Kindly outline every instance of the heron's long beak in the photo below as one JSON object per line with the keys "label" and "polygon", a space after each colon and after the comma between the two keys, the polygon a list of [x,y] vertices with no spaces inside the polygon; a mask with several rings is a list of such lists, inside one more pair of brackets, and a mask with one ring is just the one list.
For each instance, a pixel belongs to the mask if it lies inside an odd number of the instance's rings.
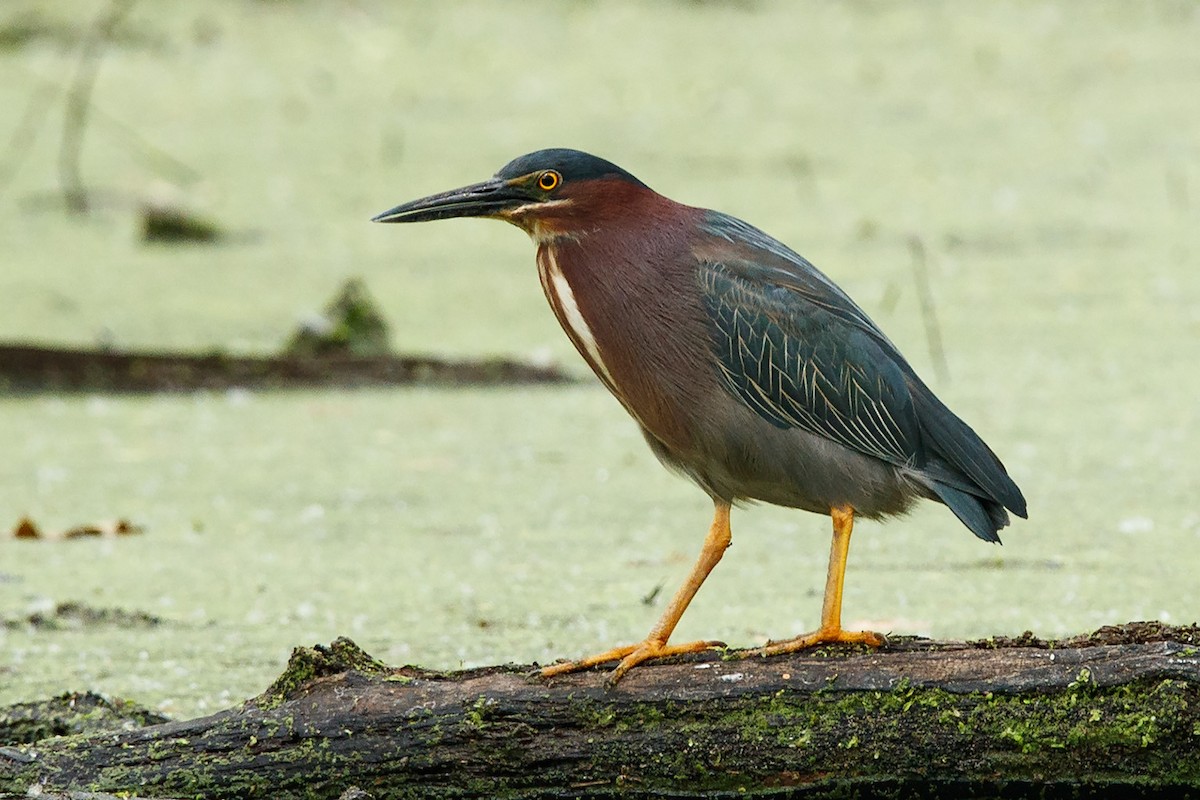
{"label": "heron's long beak", "polygon": [[433,195],[399,205],[372,218],[374,222],[398,223],[403,222],[416,222],[459,217],[489,217],[530,202],[532,198],[521,186],[500,178],[492,178],[485,181]]}

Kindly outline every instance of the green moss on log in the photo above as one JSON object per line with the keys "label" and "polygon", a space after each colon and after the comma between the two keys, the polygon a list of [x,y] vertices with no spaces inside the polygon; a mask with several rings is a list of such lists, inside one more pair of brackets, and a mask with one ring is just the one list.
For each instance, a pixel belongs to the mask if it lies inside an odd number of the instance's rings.
{"label": "green moss on log", "polygon": [[28,744],[54,736],[65,736],[110,731],[128,730],[166,722],[167,717],[138,704],[119,698],[108,698],[92,692],[72,692],[48,700],[17,704],[0,710],[0,745]]}
{"label": "green moss on log", "polygon": [[830,661],[800,657],[768,662],[685,661],[648,667],[640,680],[609,690],[600,674],[583,674],[547,683],[505,667],[442,675],[409,668],[389,669],[344,639],[327,647],[297,649],[284,674],[261,698],[212,717],[113,736],[61,739],[0,753],[0,791],[22,792],[35,782],[47,787],[119,792],[133,787],[169,796],[335,798],[353,781],[381,800],[388,798],[529,797],[570,786],[572,795],[767,796],[954,796],[1070,797],[1085,789],[1148,797],[1164,791],[1200,793],[1200,668],[1187,645],[1094,645],[1038,656],[1034,647],[917,649]]}
{"label": "green moss on log", "polygon": [[262,695],[253,701],[260,707],[266,709],[274,708],[294,695],[301,687],[318,678],[353,671],[386,679],[396,679],[398,671],[371,656],[346,637],[339,637],[329,646],[298,647],[294,649],[283,672]]}

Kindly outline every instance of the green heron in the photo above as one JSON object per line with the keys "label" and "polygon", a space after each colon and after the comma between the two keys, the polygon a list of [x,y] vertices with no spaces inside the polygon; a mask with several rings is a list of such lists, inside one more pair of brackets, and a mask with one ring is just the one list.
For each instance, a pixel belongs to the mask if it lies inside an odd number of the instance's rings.
{"label": "green heron", "polygon": [[920,497],[945,504],[977,538],[996,543],[1012,512],[1025,518],[1026,500],[993,451],[934,395],[887,337],[839,287],[798,253],[748,223],[720,212],[684,205],[658,194],[624,169],[593,155],[570,149],[545,149],[516,158],[488,180],[402,204],[373,218],[378,222],[414,222],[459,217],[491,217],[523,228],[537,246],[537,265],[544,292],[563,329],[596,375],[639,425],[651,449],[664,464],[691,478],[712,497],[716,512],[696,565],[644,641],[543,669],[545,677],[616,661],[612,682],[646,659],[704,650],[720,642],[667,643],[693,596],[731,543],[730,510],[738,502],[761,501],[831,516],[833,536],[819,629],[749,652],[764,655],[794,652],[821,643],[850,642],[879,646],[884,639],[874,632],[842,630],[842,586],[854,517],[876,519],[905,512]]}

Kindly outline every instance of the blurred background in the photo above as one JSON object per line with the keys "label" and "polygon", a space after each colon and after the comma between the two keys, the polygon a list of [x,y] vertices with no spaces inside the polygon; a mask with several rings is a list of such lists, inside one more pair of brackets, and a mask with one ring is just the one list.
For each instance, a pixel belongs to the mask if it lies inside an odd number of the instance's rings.
{"label": "blurred background", "polygon": [[[1187,624],[1198,620],[1200,356],[1200,6],[1192,2],[794,3],[684,1],[556,3],[213,0],[208,3],[4,0],[0,15],[0,343],[256,354],[273,352],[350,277],[363,279],[403,352],[555,361],[582,380],[563,387],[330,389],[129,394],[10,392],[0,395],[0,705],[85,688],[131,698],[180,717],[220,710],[266,688],[293,648],[348,635],[381,660],[440,668],[570,657],[643,637],[698,552],[712,509],[703,492],[661,469],[620,407],[592,380],[544,303],[527,237],[500,223],[465,219],[412,227],[370,225],[369,217],[402,201],[485,178],[518,154],[549,146],[577,147],[614,161],[671,198],[741,216],[793,246],[843,286],[886,331],[937,393],[996,449],[1029,499],[1030,518],[1005,530],[1003,548],[979,543],[944,509],[928,503],[904,520],[859,526],[847,573],[846,624],[934,637],[1063,636],[1140,618]],[[746,647],[815,627],[824,579],[830,520],[796,511],[756,506],[734,514],[734,543],[676,632]],[[146,243],[142,234],[146,208],[184,208],[221,233],[210,243]],[[139,536],[30,541],[2,535],[25,515],[51,529],[124,517],[145,528]],[[64,618],[62,603],[103,612]]]}

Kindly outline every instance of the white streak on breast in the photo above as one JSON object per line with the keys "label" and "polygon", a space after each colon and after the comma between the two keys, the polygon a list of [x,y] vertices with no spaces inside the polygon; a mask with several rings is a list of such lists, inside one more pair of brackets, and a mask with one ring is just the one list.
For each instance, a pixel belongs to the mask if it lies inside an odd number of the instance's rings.
{"label": "white streak on breast", "polygon": [[556,262],[552,246],[544,249],[545,257],[545,274],[541,275],[544,286],[554,297],[561,312],[562,318],[569,327],[575,341],[585,349],[590,362],[596,367],[607,384],[611,387],[616,386],[601,356],[599,348],[590,328],[579,309],[570,285]]}

